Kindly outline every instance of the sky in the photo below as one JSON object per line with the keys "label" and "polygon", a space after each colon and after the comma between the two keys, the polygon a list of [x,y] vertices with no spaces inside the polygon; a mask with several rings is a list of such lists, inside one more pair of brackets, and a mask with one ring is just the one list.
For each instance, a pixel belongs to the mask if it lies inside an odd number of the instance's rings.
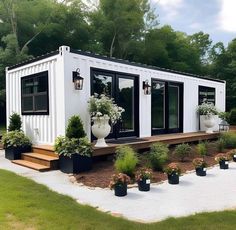
{"label": "sky", "polygon": [[158,19],[160,26],[166,24],[171,25],[174,30],[185,32],[188,34],[192,34],[197,32],[202,31],[209,34],[214,43],[222,41],[226,46],[232,39],[236,38],[236,0],[151,0],[152,5],[155,9],[155,11],[158,15]]}

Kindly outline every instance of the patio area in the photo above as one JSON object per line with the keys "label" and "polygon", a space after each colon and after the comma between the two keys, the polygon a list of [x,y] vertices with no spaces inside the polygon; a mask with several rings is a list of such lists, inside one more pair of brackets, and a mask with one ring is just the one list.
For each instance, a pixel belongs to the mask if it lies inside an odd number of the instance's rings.
{"label": "patio area", "polygon": [[162,220],[171,217],[176,217],[187,216],[196,213],[210,211],[218,211],[228,209],[234,209],[236,206],[236,200],[235,196],[236,188],[236,163],[230,163],[230,170],[220,170],[218,166],[208,169],[206,177],[198,177],[192,172],[183,175],[180,179],[180,184],[176,186],[170,185],[166,182],[159,184],[152,184],[151,191],[147,193],[139,192],[136,187],[128,189],[128,196],[121,198],[115,197],[112,191],[108,189],[94,188],[90,188],[77,183],[72,183],[69,176],[59,171],[52,171],[41,173],[12,163],[8,160],[4,158],[4,151],[0,150],[0,168],[14,172],[20,175],[31,179],[38,183],[46,185],[50,189],[59,193],[67,195],[73,198],[82,204],[87,204],[96,208],[101,211],[109,213],[116,216],[121,216],[127,219],[142,222],[153,222]]}

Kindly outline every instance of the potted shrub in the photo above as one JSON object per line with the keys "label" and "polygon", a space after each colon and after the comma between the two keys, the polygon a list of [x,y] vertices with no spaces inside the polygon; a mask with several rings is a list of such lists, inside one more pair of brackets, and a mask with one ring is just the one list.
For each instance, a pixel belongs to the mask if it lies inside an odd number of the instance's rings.
{"label": "potted shrub", "polygon": [[205,161],[203,160],[205,159],[200,158],[196,158],[194,159],[193,160],[193,164],[195,167],[197,177],[198,176],[206,176],[206,169],[207,165]]}
{"label": "potted shrub", "polygon": [[219,163],[220,167],[220,169],[227,169],[229,168],[229,164],[230,156],[229,154],[220,153],[216,155],[215,160]]}
{"label": "potted shrub", "polygon": [[99,96],[97,94],[95,95],[90,97],[89,102],[88,100],[89,106],[89,111],[93,121],[92,130],[93,135],[97,138],[97,143],[96,141],[95,147],[106,147],[107,145],[104,138],[109,135],[111,128],[111,127],[109,123],[110,120],[111,124],[115,124],[121,117],[121,116],[124,111],[124,109],[118,106],[115,103],[113,98],[110,98],[104,95],[103,94]]}
{"label": "potted shrub", "polygon": [[165,171],[168,177],[168,180],[169,184],[179,184],[179,177],[181,173],[181,170],[178,164],[176,163],[171,163],[166,167]]}
{"label": "potted shrub", "polygon": [[139,191],[148,191],[150,190],[150,186],[152,174],[152,171],[150,169],[144,168],[140,170],[136,175],[136,180],[138,184]]}
{"label": "potted shrub", "polygon": [[114,165],[117,172],[126,174],[127,175],[131,177],[135,176],[134,175],[134,172],[136,168],[138,162],[138,158],[136,153],[131,147],[127,146],[124,145],[123,147],[122,145],[116,148],[116,158],[115,163]]}
{"label": "potted shrub", "polygon": [[197,107],[197,111],[200,116],[200,126],[202,131],[206,130],[206,133],[213,133],[213,128],[215,125],[218,118],[218,111],[214,105],[213,103],[203,102],[202,104]]}
{"label": "potted shrub", "polygon": [[236,162],[236,150],[234,150],[230,152],[230,155],[234,162]]}
{"label": "potted shrub", "polygon": [[21,131],[22,123],[20,115],[17,113],[13,112],[10,117],[9,120],[8,132],[9,131]]}
{"label": "potted shrub", "polygon": [[183,162],[186,157],[189,156],[191,149],[190,145],[186,143],[181,144],[177,145],[175,149],[175,153],[179,159]]}
{"label": "potted shrub", "polygon": [[28,137],[21,131],[11,131],[4,134],[2,140],[3,146],[5,149],[5,158],[12,160],[21,159],[21,154],[25,152],[30,152],[31,150],[32,143]]}
{"label": "potted shrub", "polygon": [[162,143],[158,142],[151,145],[149,156],[149,158],[150,164],[153,169],[153,170],[162,171],[163,169],[163,165],[167,162],[168,158],[169,149],[167,144]]}
{"label": "potted shrub", "polygon": [[59,154],[59,162],[60,170],[65,173],[78,173],[86,171],[89,171],[92,167],[92,149],[91,144],[87,138],[85,137],[77,139],[78,138],[73,138],[69,139],[68,137],[60,136],[56,139],[54,146],[54,150]]}
{"label": "potted shrub", "polygon": [[112,179],[109,186],[111,188],[109,189],[114,189],[115,193],[115,196],[120,196],[118,197],[126,196],[127,194],[127,184],[130,183],[130,177],[125,174],[121,173],[117,174],[114,174],[112,177]]}

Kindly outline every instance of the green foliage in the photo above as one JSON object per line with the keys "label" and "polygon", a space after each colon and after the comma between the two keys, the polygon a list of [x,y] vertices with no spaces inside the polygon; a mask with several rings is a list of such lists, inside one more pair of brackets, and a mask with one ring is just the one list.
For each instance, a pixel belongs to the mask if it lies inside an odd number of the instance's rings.
{"label": "green foliage", "polygon": [[236,133],[234,132],[224,132],[226,133],[221,133],[221,138],[224,143],[225,148],[236,148]]}
{"label": "green foliage", "polygon": [[220,112],[219,114],[219,118],[220,118],[225,121],[229,123],[230,121],[230,113],[228,112]]}
{"label": "green foliage", "polygon": [[126,174],[129,176],[133,177],[134,176],[134,172],[136,168],[138,162],[138,158],[136,153],[135,152],[131,147],[127,146],[118,146],[116,150],[116,155],[117,155],[114,166],[115,166],[115,168],[118,172]]}
{"label": "green foliage", "polygon": [[62,155],[70,157],[74,154],[78,154],[82,156],[86,156],[91,157],[92,153],[92,148],[91,144],[87,138],[85,137],[79,139],[73,138],[69,138],[62,136],[60,136],[56,138],[54,146],[54,150],[60,155]]}
{"label": "green foliage", "polygon": [[177,173],[175,174],[179,175],[181,174],[181,170],[180,166],[176,163],[170,163],[170,165],[169,163],[165,169],[165,173],[168,175],[172,175],[170,174]]}
{"label": "green foliage", "polygon": [[9,119],[9,122],[8,131],[20,131],[22,126],[22,123],[20,115],[14,112],[14,114],[13,112]]}
{"label": "green foliage", "polygon": [[226,146],[224,138],[219,138],[217,142],[217,149],[219,152],[223,152],[225,148],[225,144]]}
{"label": "green foliage", "polygon": [[236,125],[236,108],[235,108],[231,110],[230,113],[229,117],[229,121],[231,125]]}
{"label": "green foliage", "polygon": [[75,115],[73,116],[69,119],[68,124],[66,131],[66,137],[69,138],[74,138],[78,139],[86,136],[86,134],[83,127],[83,124],[79,116]]}
{"label": "green foliage", "polygon": [[197,144],[196,149],[198,154],[203,157],[207,155],[207,143],[205,142],[201,142]]}
{"label": "green foliage", "polygon": [[163,170],[163,167],[165,163],[166,163],[168,159],[168,155],[169,151],[168,145],[164,144],[165,143],[161,143],[157,142],[159,143],[155,143],[151,146],[150,151],[149,159],[151,166],[154,170],[159,170],[159,171]]}
{"label": "green foliage", "polygon": [[175,153],[180,160],[183,161],[184,161],[185,157],[189,156],[189,155],[191,151],[191,146],[188,144],[182,143],[184,144],[177,145],[175,149]]}
{"label": "green foliage", "polygon": [[4,146],[4,148],[17,147],[27,147],[32,145],[32,143],[30,139],[21,131],[9,131],[3,135],[2,142]]}

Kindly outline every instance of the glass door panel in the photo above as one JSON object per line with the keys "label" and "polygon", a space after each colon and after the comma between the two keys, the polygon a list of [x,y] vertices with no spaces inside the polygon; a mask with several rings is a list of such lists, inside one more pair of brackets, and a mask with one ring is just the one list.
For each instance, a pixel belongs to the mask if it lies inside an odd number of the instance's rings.
{"label": "glass door panel", "polygon": [[105,94],[107,96],[112,97],[113,92],[112,91],[112,76],[104,74],[96,73],[98,74],[94,74],[93,79],[93,93],[98,95]]}
{"label": "glass door panel", "polygon": [[169,100],[169,129],[178,129],[179,127],[179,86],[175,85],[173,85],[169,84],[168,92]]}
{"label": "glass door panel", "polygon": [[118,80],[118,105],[125,109],[125,110],[122,115],[122,119],[120,122],[120,132],[127,132],[134,131],[134,79],[124,78],[119,77]]}
{"label": "glass door panel", "polygon": [[152,129],[154,130],[158,130],[165,129],[165,83],[163,82],[157,81],[153,81],[152,84],[152,88],[151,101],[152,107],[151,111],[152,119]]}

